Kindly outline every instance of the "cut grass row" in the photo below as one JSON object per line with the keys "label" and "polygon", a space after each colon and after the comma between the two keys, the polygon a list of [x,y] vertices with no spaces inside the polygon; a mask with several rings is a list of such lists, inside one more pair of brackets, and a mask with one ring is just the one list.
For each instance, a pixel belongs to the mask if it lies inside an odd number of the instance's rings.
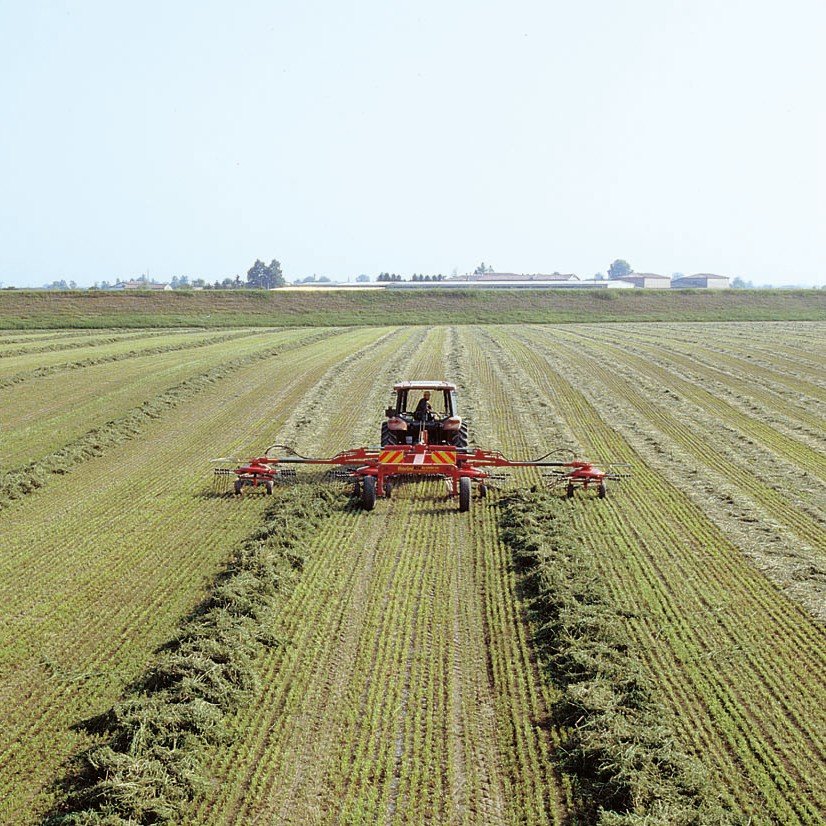
{"label": "cut grass row", "polygon": [[146,423],[160,417],[213,386],[223,378],[242,367],[277,356],[292,345],[283,344],[276,348],[269,346],[221,363],[206,371],[195,374],[151,397],[143,403],[65,443],[56,449],[18,468],[6,472],[0,479],[0,509],[7,507],[9,503],[45,486],[57,476],[62,476],[76,466],[125,442],[137,438]]}
{"label": "cut grass row", "polygon": [[[599,507],[576,509],[581,534],[615,600],[637,618],[628,624],[632,639],[654,682],[660,685],[682,743],[692,746],[716,777],[717,790],[734,808],[758,819],[816,823],[824,809],[824,798],[810,790],[823,787],[822,763],[812,761],[812,755],[822,755],[824,732],[822,674],[824,639],[823,630],[746,563],[738,548],[665,478],[644,463],[625,440],[571,383],[568,363],[548,355],[556,352],[549,336],[546,353],[522,345],[509,334],[496,329],[494,339],[515,356],[510,363],[515,382],[531,380],[541,398],[554,400],[557,414],[588,455],[630,462],[634,477],[622,492]],[[739,768],[733,776],[729,768],[733,761]]]}
{"label": "cut grass row", "polygon": [[179,351],[140,356],[116,363],[107,362],[38,379],[24,385],[0,389],[0,461],[5,472],[37,460],[88,433],[93,427],[103,427],[179,384],[193,380],[238,359],[255,358],[258,353],[293,347],[324,335],[324,331],[269,331],[227,342],[222,341],[187,351],[185,355]]}
{"label": "cut grass row", "polygon": [[258,496],[245,503],[202,497],[210,457],[223,450],[245,453],[260,447],[261,435],[282,425],[330,367],[353,350],[372,346],[385,330],[353,330],[238,369],[170,414],[148,423],[141,438],[81,465],[58,486],[31,496],[0,516],[5,544],[0,573],[6,617],[3,628],[0,693],[5,725],[0,736],[0,793],[3,815],[24,824],[47,807],[55,792],[47,788],[65,757],[88,740],[82,733],[71,732],[68,725],[110,707],[128,681],[140,673],[151,649],[168,638],[175,623],[197,602],[202,589],[239,541],[255,526],[264,503]]}
{"label": "cut grass row", "polygon": [[47,821],[52,824],[83,826],[126,826],[133,823],[182,822],[194,792],[208,783],[201,766],[205,744],[226,741],[225,718],[247,700],[256,681],[255,661],[265,647],[279,644],[265,629],[303,564],[302,547],[334,510],[334,493],[306,485],[287,494],[278,489],[275,501],[268,504],[263,523],[243,545],[221,573],[207,595],[153,659],[146,672],[131,685],[125,697],[85,727],[104,735],[104,742],[93,746],[78,756],[66,782],[69,797]]}
{"label": "cut grass row", "polygon": [[87,346],[79,353],[72,353],[69,360],[65,351],[53,351],[46,353],[29,353],[4,359],[0,363],[0,388],[34,380],[57,373],[81,369],[109,362],[119,362],[142,356],[155,355],[167,352],[184,351],[217,343],[231,342],[236,339],[260,334],[258,330],[243,330],[218,333],[190,333],[185,336],[170,334],[137,342],[120,340],[115,342]]}
{"label": "cut grass row", "polygon": [[[313,545],[304,574],[273,632],[290,643],[264,660],[262,691],[237,722],[238,739],[234,748],[216,750],[213,766],[217,789],[196,806],[196,822],[215,824],[249,822],[257,818],[286,823],[562,822],[565,793],[550,767],[551,734],[544,727],[547,707],[530,656],[513,590],[515,585],[490,512],[480,512],[480,524],[456,513],[456,503],[445,501],[441,482],[399,487],[390,502],[382,500],[372,514],[355,511],[332,523]],[[445,330],[436,330],[392,371],[398,376],[422,378],[443,374],[450,340]],[[374,383],[364,404],[382,407],[382,383]],[[357,421],[351,431],[354,442],[369,440],[370,431]],[[335,431],[321,432],[315,447],[337,437]]]}
{"label": "cut grass row", "polygon": [[[572,376],[595,404],[617,422],[616,427],[646,456],[647,463],[668,470],[677,485],[713,519],[745,551],[752,556],[781,583],[793,589],[815,612],[823,612],[822,592],[824,537],[824,486],[819,479],[773,454],[773,443],[760,445],[732,428],[722,429],[697,405],[680,404],[680,416],[674,415],[668,376],[658,368],[656,381],[650,382],[647,376],[635,371],[630,376],[621,356],[593,355],[581,347],[569,351],[557,338],[552,350],[533,335],[528,340],[530,348],[538,346],[561,365],[559,369]],[[676,378],[683,393],[684,378]]]}

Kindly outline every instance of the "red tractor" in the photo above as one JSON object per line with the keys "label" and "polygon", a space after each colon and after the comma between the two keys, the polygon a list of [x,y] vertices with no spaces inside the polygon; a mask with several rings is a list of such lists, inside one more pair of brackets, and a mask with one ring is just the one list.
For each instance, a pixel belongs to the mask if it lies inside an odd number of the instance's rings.
{"label": "red tractor", "polygon": [[[447,484],[449,495],[456,498],[461,512],[470,510],[474,484],[480,496],[486,496],[488,483],[500,469],[531,467],[549,469],[555,479],[554,484],[565,484],[567,497],[573,496],[576,488],[595,489],[599,498],[606,496],[606,479],[622,478],[612,470],[607,472],[587,461],[573,458],[563,461],[553,457],[567,451],[555,451],[532,460],[511,460],[498,451],[468,448],[468,427],[458,414],[455,402],[456,385],[443,381],[405,381],[394,385],[395,405],[387,408],[381,430],[381,447],[358,447],[329,457],[304,457],[286,445],[272,445],[263,454],[233,469],[218,469],[215,474],[235,477],[234,490],[239,495],[247,486],[262,487],[271,494],[276,478],[294,475],[293,465],[304,464],[339,466],[342,474],[354,481],[356,493],[364,510],[372,510],[378,498],[390,498],[393,486],[400,481],[425,477],[441,477]],[[276,447],[281,450],[282,456],[269,455]]]}
{"label": "red tractor", "polygon": [[380,446],[413,444],[421,442],[424,430],[427,443],[433,445],[451,445],[461,449],[468,448],[468,426],[458,414],[456,403],[456,385],[443,381],[405,381],[394,385],[395,404],[385,410],[386,421],[382,423]]}

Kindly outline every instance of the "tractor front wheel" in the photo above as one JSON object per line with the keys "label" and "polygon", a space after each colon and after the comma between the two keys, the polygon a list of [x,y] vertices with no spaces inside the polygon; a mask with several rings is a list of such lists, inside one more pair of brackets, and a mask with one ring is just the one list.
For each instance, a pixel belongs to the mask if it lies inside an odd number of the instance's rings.
{"label": "tractor front wheel", "polygon": [[459,481],[459,512],[465,512],[469,511],[471,502],[471,480],[467,477],[462,477]]}
{"label": "tractor front wheel", "polygon": [[363,509],[369,511],[374,508],[376,500],[376,478],[372,476],[365,476],[362,483],[361,502]]}

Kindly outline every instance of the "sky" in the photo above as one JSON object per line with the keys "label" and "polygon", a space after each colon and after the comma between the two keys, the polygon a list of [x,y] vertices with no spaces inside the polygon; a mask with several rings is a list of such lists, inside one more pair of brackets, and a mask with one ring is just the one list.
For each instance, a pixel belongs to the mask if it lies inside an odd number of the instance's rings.
{"label": "sky", "polygon": [[260,0],[131,3],[0,0],[0,283],[31,287],[62,278],[82,284],[139,276],[219,279],[245,273],[255,259],[279,259],[288,280],[314,275],[350,281],[360,274],[467,273],[482,261],[504,272],[573,272],[588,278],[622,257],[638,272],[712,272],[771,285],[826,285],[826,2],[818,0],[593,0],[360,2]]}

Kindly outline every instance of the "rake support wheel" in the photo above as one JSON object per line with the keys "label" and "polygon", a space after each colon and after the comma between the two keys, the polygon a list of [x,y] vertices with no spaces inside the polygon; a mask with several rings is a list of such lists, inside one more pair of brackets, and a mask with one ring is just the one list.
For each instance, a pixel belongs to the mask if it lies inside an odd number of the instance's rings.
{"label": "rake support wheel", "polygon": [[459,481],[459,512],[465,512],[469,511],[471,502],[471,480],[467,477],[462,477]]}
{"label": "rake support wheel", "polygon": [[365,476],[362,483],[361,502],[363,509],[368,511],[373,510],[376,500],[376,478],[372,476]]}

